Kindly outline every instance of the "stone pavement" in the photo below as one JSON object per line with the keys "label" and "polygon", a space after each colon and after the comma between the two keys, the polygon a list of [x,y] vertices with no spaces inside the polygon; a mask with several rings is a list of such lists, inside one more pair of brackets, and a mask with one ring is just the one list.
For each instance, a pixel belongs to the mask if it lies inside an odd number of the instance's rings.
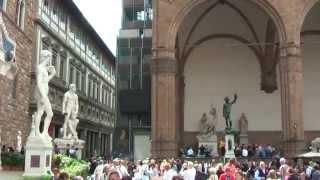
{"label": "stone pavement", "polygon": [[0,180],[22,180],[22,177],[23,171],[1,171],[0,169]]}

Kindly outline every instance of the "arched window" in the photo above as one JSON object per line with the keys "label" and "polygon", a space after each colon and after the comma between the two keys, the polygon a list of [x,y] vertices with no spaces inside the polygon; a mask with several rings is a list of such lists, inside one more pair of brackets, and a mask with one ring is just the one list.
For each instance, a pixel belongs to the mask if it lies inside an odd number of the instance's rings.
{"label": "arched window", "polygon": [[16,20],[17,26],[19,26],[22,30],[24,27],[25,11],[25,0],[18,0],[17,3],[17,15]]}

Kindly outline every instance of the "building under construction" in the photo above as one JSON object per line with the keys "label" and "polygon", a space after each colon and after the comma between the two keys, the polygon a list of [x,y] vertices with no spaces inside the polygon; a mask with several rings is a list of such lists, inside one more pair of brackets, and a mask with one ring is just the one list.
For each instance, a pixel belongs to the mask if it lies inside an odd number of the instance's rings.
{"label": "building under construction", "polygon": [[152,43],[152,5],[151,0],[123,0],[123,6],[122,27],[119,33],[118,42],[118,81],[118,97],[119,101],[118,108],[119,106],[116,130],[114,136],[114,156],[127,157],[131,159],[139,159],[148,156],[150,152],[151,113],[150,96],[151,81],[150,76],[151,49]]}

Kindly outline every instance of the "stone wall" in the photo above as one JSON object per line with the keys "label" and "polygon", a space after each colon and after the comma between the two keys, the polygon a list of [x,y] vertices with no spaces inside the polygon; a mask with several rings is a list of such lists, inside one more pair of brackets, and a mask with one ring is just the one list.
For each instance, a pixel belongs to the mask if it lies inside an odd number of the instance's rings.
{"label": "stone wall", "polygon": [[13,146],[15,148],[17,131],[21,130],[23,135],[22,139],[24,143],[30,127],[30,119],[28,113],[30,94],[30,86],[31,82],[30,77],[31,68],[32,64],[34,27],[33,18],[35,15],[35,1],[25,1],[26,5],[24,25],[23,30],[16,25],[16,8],[17,0],[7,0],[6,12],[3,12],[3,16],[4,22],[10,37],[16,44],[16,59],[15,59],[18,69],[15,79],[11,80],[1,75],[0,76],[0,122],[2,145]]}

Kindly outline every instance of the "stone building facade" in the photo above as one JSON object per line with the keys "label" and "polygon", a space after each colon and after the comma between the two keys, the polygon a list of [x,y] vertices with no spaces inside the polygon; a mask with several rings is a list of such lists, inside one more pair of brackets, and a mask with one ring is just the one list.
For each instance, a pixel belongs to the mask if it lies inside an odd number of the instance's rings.
{"label": "stone building facade", "polygon": [[[197,132],[195,125],[201,115],[211,103],[218,107],[222,106],[224,96],[231,95],[239,90],[239,106],[234,106],[235,113],[245,112],[249,122],[249,141],[256,143],[278,143],[287,155],[293,155],[303,151],[305,147],[312,138],[319,135],[318,110],[320,98],[315,90],[319,88],[317,81],[317,57],[320,27],[318,23],[320,4],[317,0],[176,0],[153,0],[153,32],[152,93],[152,155],[158,157],[167,157],[176,156],[180,147],[193,141]],[[218,109],[220,128],[222,130],[224,122]],[[251,67],[252,63],[257,63],[255,67]],[[246,77],[241,80],[237,77]]]}
{"label": "stone building facade", "polygon": [[[55,138],[61,136],[61,129],[64,119],[62,112],[62,104],[63,96],[71,83],[76,84],[77,92],[79,99],[79,124],[77,130],[80,138],[86,141],[84,156],[88,157],[94,154],[105,156],[110,154],[112,146],[112,138],[113,128],[115,124],[115,58],[103,41],[83,16],[73,1],[55,0],[39,0],[37,5],[35,19],[35,56],[33,60],[33,64],[38,63],[40,51],[44,49],[50,50],[53,55],[51,64],[55,67],[57,74],[50,83],[49,97],[51,101],[54,114],[49,130],[50,135]],[[31,95],[30,106],[30,115],[35,111],[36,105],[34,95]],[[35,82],[35,74],[33,69],[31,75],[32,92],[34,92]]]}
{"label": "stone building facade", "polygon": [[[2,21],[0,24],[1,28],[1,45],[0,50],[1,54],[0,61],[0,125],[1,132],[0,134],[1,140],[1,145],[4,145],[15,148],[16,144],[16,138],[18,130],[22,131],[23,136],[22,139],[24,143],[29,130],[30,120],[28,116],[31,84],[30,74],[32,65],[34,38],[34,25],[33,18],[35,14],[35,1],[19,0],[4,0],[0,2],[0,14]],[[7,56],[11,48],[14,52],[9,56],[16,55],[12,58]]]}

